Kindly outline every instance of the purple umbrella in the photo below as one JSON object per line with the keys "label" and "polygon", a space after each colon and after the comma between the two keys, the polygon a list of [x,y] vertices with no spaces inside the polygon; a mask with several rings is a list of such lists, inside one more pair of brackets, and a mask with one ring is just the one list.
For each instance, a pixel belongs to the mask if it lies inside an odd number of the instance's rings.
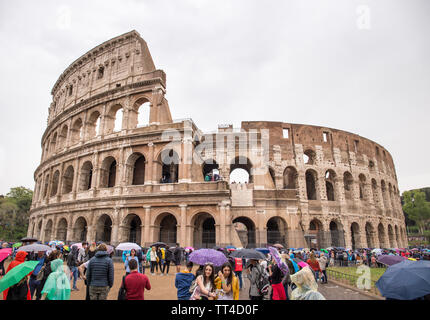
{"label": "purple umbrella", "polygon": [[228,262],[227,258],[225,256],[222,252],[212,249],[200,249],[195,251],[194,251],[190,254],[189,259],[190,262],[196,263],[200,265],[204,265],[206,263],[211,263],[215,265],[216,266],[220,266],[226,262]]}
{"label": "purple umbrella", "polygon": [[401,256],[387,255],[380,255],[377,260],[378,262],[386,265],[389,266],[399,263],[407,259]]}
{"label": "purple umbrella", "polygon": [[277,249],[273,247],[269,247],[269,250],[272,256],[275,260],[277,264],[281,270],[284,274],[288,274],[289,272],[288,266],[283,262],[279,253]]}

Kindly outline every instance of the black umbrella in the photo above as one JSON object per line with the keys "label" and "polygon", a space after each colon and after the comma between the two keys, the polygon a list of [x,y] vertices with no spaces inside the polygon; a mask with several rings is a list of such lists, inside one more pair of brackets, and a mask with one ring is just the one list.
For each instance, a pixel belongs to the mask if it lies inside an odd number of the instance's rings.
{"label": "black umbrella", "polygon": [[166,243],[162,242],[156,242],[152,244],[151,243],[150,247],[154,247],[152,246],[159,247],[169,247]]}
{"label": "black umbrella", "polygon": [[255,260],[266,259],[265,255],[262,253],[254,249],[240,249],[242,250],[237,250],[231,253],[230,255],[231,257],[240,258],[251,259]]}
{"label": "black umbrella", "polygon": [[20,240],[22,242],[37,242],[38,240],[38,239],[30,237],[25,237]]}

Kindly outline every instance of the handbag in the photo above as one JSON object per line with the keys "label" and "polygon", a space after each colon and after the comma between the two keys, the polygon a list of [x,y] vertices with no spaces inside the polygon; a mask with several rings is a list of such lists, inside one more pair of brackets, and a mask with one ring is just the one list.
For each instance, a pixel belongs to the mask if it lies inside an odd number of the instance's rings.
{"label": "handbag", "polygon": [[44,277],[45,265],[43,265],[36,277],[36,280],[39,281],[43,280]]}
{"label": "handbag", "polygon": [[123,276],[121,286],[118,292],[118,300],[127,300],[126,297],[127,292],[126,289],[125,284],[125,280],[126,276]]}

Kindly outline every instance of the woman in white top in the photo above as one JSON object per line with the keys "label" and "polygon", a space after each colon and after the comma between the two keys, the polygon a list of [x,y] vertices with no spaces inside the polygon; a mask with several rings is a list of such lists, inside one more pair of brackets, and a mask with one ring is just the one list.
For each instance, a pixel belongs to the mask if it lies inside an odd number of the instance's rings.
{"label": "woman in white top", "polygon": [[206,263],[203,269],[203,274],[198,276],[196,279],[196,286],[190,300],[213,300],[216,296],[215,292],[214,275],[214,268],[212,264]]}
{"label": "woman in white top", "polygon": [[157,249],[153,246],[151,249],[150,256],[150,269],[151,275],[154,275],[154,267],[156,268],[157,274],[158,272],[158,264],[157,260],[158,258],[156,250]]}

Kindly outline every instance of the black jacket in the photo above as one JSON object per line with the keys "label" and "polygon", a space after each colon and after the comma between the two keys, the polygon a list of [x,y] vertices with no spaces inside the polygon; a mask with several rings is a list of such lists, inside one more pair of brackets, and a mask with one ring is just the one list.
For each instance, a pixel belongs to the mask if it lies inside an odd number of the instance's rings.
{"label": "black jacket", "polygon": [[114,282],[114,269],[112,260],[107,252],[108,251],[98,251],[95,255],[89,262],[88,267],[86,273],[87,282],[89,286],[103,287],[106,286],[112,287]]}

